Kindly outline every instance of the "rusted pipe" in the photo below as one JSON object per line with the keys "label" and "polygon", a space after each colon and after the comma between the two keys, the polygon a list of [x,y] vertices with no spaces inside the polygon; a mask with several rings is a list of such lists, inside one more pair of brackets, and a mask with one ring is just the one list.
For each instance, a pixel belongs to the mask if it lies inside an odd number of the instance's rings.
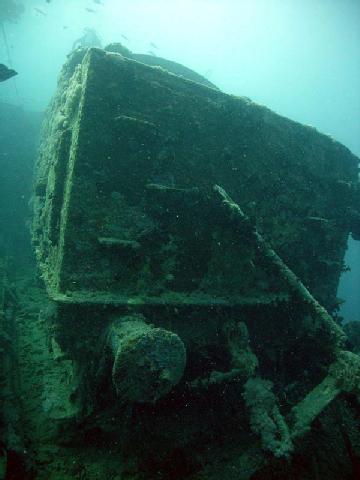
{"label": "rusted pipe", "polygon": [[136,402],[153,403],[168,393],[180,380],[184,371],[186,360],[186,354],[185,347],[181,339],[173,332],[147,324],[143,316],[139,315],[130,315],[114,319],[109,327],[108,342],[114,358],[112,370],[112,380],[118,396],[125,402],[130,403]]}

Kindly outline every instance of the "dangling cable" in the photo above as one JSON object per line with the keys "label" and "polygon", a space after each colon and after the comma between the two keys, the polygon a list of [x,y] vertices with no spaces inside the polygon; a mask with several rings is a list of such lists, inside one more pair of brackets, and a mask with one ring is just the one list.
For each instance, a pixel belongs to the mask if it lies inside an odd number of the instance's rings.
{"label": "dangling cable", "polygon": [[[5,29],[4,22],[0,22],[1,29],[4,42],[5,48],[8,64],[10,68],[13,68],[12,59],[11,60],[10,50]],[[19,91],[18,90],[16,80],[15,78],[12,78],[16,95],[19,105],[22,103],[20,99]]]}

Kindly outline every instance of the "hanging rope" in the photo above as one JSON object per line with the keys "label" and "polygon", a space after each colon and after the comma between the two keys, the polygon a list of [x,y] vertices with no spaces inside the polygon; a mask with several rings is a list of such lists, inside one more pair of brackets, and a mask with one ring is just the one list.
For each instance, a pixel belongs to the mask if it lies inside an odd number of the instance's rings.
{"label": "hanging rope", "polygon": [[9,45],[7,39],[7,37],[4,24],[3,22],[0,22],[3,39],[4,41],[5,49],[7,57],[7,61],[10,67],[12,68],[12,64],[10,52]]}
{"label": "hanging rope", "polygon": [[[7,58],[7,62],[10,68],[13,68],[9,45],[7,38],[4,22],[0,22],[0,26],[4,42],[5,50]],[[20,97],[19,92],[17,86],[16,79],[14,78],[12,79],[18,103],[20,104],[22,103]]]}

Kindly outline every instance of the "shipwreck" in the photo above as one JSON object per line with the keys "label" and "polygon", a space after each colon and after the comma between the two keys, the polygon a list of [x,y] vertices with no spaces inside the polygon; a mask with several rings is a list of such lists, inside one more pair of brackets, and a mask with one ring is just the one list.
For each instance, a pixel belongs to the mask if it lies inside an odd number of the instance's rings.
{"label": "shipwreck", "polygon": [[[249,99],[226,94],[210,85],[155,65],[151,66],[114,47],[106,51],[94,48],[76,51],[66,62],[44,124],[34,187],[33,245],[48,304],[40,319],[47,334],[47,369],[43,374],[41,428],[31,433],[38,478],[191,479],[340,478],[339,467],[352,479],[359,436],[349,427],[345,434],[340,425],[355,418],[360,396],[360,356],[350,351],[338,316],[336,293],[349,234],[360,236],[360,193],[358,179],[358,158],[338,142],[312,128],[284,118]],[[337,432],[338,453],[330,461],[326,436]],[[334,428],[334,404],[341,419]],[[76,470],[72,462],[80,449]]]}

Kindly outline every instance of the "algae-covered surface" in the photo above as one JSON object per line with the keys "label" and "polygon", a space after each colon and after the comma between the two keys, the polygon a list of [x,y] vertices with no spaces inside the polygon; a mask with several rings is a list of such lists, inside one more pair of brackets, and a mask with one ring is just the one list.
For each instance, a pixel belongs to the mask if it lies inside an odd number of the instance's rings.
{"label": "algae-covered surface", "polygon": [[221,185],[270,240],[275,249],[327,307],[331,308],[341,270],[348,229],[353,220],[351,215],[353,199],[357,196],[352,182],[357,182],[357,159],[343,146],[313,129],[288,120],[244,98],[234,97],[116,54],[90,49],[82,59],[74,55],[63,70],[57,94],[52,104],[39,160],[35,202],[35,238],[40,266],[51,295],[93,292],[97,295],[159,297],[174,294],[198,297],[209,294],[216,298],[250,295],[252,289],[268,291],[266,279],[252,278],[260,275],[261,267],[252,268],[254,253],[245,241],[234,242],[208,193],[214,184]]}

